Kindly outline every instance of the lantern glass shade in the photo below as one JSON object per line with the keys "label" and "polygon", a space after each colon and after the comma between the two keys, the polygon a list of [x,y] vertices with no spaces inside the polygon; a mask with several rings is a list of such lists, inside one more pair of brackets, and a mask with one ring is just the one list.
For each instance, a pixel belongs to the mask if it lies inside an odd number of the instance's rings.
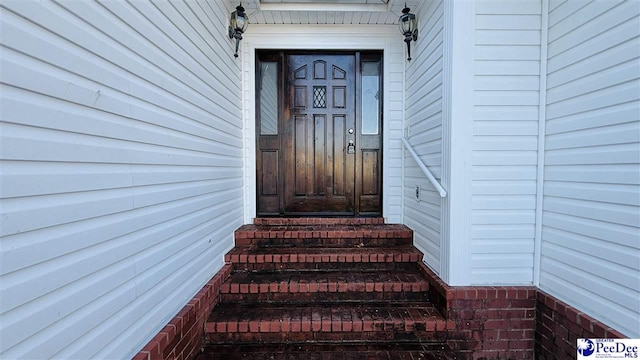
{"label": "lantern glass shade", "polygon": [[399,28],[401,33],[405,35],[413,33],[417,27],[417,23],[415,15],[411,13],[405,13],[400,17],[399,22]]}
{"label": "lantern glass shade", "polygon": [[237,9],[236,11],[232,12],[230,21],[230,25],[233,30],[237,32],[244,33],[246,30],[248,26],[248,20],[243,10]]}

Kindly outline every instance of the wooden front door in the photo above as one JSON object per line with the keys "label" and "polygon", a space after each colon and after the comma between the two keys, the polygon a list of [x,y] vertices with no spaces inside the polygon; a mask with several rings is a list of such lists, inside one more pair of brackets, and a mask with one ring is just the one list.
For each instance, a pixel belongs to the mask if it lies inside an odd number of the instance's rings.
{"label": "wooden front door", "polygon": [[[360,53],[319,54],[313,53],[281,53],[266,53],[259,57],[257,89],[258,118],[257,155],[258,215],[326,215],[337,216],[380,215],[381,161],[379,122],[381,103],[375,111],[363,110],[358,112],[358,105],[373,106],[365,99],[362,85],[367,86],[366,75],[361,72],[363,66]],[[361,120],[364,113],[376,115],[374,141],[363,127],[372,128],[370,119],[368,125]],[[376,89],[377,99],[380,92]]]}

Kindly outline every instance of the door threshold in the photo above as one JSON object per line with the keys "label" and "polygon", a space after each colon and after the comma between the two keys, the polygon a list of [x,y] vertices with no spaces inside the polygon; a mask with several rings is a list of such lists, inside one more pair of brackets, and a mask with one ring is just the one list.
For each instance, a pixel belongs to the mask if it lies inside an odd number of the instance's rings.
{"label": "door threshold", "polygon": [[378,213],[360,213],[362,214],[344,213],[301,213],[295,212],[297,213],[273,214],[259,214],[255,217],[260,218],[378,218],[383,216]]}

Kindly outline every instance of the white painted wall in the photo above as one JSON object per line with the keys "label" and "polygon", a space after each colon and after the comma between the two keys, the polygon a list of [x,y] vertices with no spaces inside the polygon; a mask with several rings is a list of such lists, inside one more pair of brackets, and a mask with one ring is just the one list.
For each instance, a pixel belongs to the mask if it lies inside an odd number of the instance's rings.
{"label": "white painted wall", "polygon": [[255,110],[255,49],[361,50],[384,50],[383,65],[384,108],[383,113],[383,215],[389,223],[401,223],[403,186],[402,179],[402,146],[401,142],[404,87],[404,44],[396,26],[362,25],[306,25],[302,27],[294,25],[254,25],[249,28],[243,39],[243,87],[244,153],[249,165],[245,167],[245,222],[250,223],[256,215],[256,189]]}
{"label": "white painted wall", "polygon": [[640,68],[640,1],[551,1],[549,7],[549,25],[544,198],[541,258],[540,288],[634,339],[640,337]]}
{"label": "white painted wall", "polygon": [[471,244],[471,283],[476,284],[531,284],[533,280],[533,267],[536,199],[538,120],[539,111],[541,28],[541,0],[500,1],[490,0],[476,0],[475,5],[475,47],[473,87],[474,91],[474,111],[472,155]]}
{"label": "white painted wall", "polygon": [[0,359],[34,358],[98,359],[131,357],[172,318],[223,265],[222,256],[233,244],[232,233],[242,222],[242,142],[240,90],[240,62],[233,59],[231,42],[225,37],[228,5],[220,1],[159,2],[139,1],[66,1],[2,1],[1,5],[0,89],[1,93],[0,154]]}
{"label": "white painted wall", "polygon": [[[405,134],[417,154],[438,180],[442,179],[442,150],[443,73],[444,11],[444,1],[422,2],[415,12],[419,20],[419,40],[412,43],[412,61],[406,63],[405,86]],[[441,228],[442,200],[438,192],[429,181],[410,154],[404,151],[404,223],[414,230],[414,244],[425,254],[424,261],[436,274],[441,274]],[[418,197],[415,195],[418,188]]]}

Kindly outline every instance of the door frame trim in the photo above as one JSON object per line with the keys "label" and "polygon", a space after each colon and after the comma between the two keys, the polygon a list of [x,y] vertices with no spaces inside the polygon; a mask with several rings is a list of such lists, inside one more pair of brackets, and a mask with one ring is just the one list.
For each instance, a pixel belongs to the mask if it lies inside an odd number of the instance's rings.
{"label": "door frame trim", "polygon": [[246,161],[243,168],[244,186],[244,223],[251,223],[256,216],[256,170],[255,124],[256,120],[255,83],[256,49],[286,50],[308,50],[313,43],[313,50],[383,50],[383,79],[384,105],[382,130],[383,136],[383,169],[382,216],[389,222],[402,223],[403,179],[402,174],[403,158],[400,140],[404,123],[404,76],[405,64],[403,42],[398,39],[397,28],[393,26],[349,26],[339,25],[331,26],[309,25],[253,25],[245,35],[242,46],[242,80],[243,156]]}

